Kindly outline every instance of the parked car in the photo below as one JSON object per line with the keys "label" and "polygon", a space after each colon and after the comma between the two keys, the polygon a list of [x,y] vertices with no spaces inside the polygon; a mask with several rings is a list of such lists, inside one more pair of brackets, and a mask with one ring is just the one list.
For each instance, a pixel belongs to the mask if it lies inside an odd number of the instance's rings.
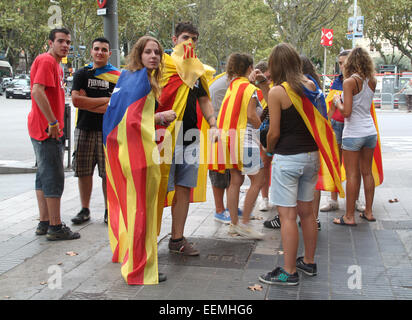
{"label": "parked car", "polygon": [[30,80],[24,79],[14,79],[10,85],[6,90],[6,97],[7,99],[11,97],[12,98],[20,97],[28,99],[32,98],[31,97]]}
{"label": "parked car", "polygon": [[13,79],[9,77],[5,77],[5,79],[4,77],[1,83],[1,87],[0,90],[4,92],[11,83],[13,80]]}

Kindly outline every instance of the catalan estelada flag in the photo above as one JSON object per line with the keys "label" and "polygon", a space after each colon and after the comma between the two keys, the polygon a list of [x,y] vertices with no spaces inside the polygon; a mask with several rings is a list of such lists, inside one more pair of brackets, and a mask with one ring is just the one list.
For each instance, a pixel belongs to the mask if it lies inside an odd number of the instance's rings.
{"label": "catalan estelada flag", "polygon": [[[121,72],[121,71],[109,63],[107,65],[101,68],[97,68],[96,67],[94,76],[99,79],[107,81],[111,83],[116,84],[120,76]],[[77,125],[78,115],[79,110],[80,109],[76,108],[75,120],[75,124]],[[92,69],[93,67],[93,63],[88,64],[85,68]]]}
{"label": "catalan estelada flag", "polygon": [[246,77],[240,77],[232,80],[227,91],[222,103],[217,121],[217,125],[221,135],[219,141],[212,146],[209,155],[209,170],[218,171],[222,173],[227,169],[232,169],[243,170],[243,154],[244,138],[247,122],[247,108],[250,100],[253,94],[257,89],[254,85],[252,85]]}
{"label": "catalan estelada flag", "polygon": [[128,285],[158,284],[157,246],[157,230],[158,226],[157,213],[158,194],[160,181],[159,154],[154,140],[155,132],[154,114],[155,110],[155,99],[152,92],[146,68],[135,72],[123,71],[112,94],[109,106],[104,116],[103,127],[103,140],[106,159],[106,166],[109,237],[113,256],[112,261],[122,263],[121,273]]}
{"label": "catalan estelada flag", "polygon": [[316,107],[308,97],[301,97],[291,89],[291,88],[286,81],[282,85],[285,89],[294,106],[304,121],[309,131],[313,137],[319,149],[320,158],[322,158],[326,166],[326,169],[330,176],[333,186],[337,191],[341,197],[344,197],[344,191],[341,182],[341,174],[338,148],[335,135],[329,121],[318,111]]}
{"label": "catalan estelada flag", "polygon": [[[372,166],[372,172],[376,187],[382,184],[384,179],[382,159],[380,136],[376,115],[374,103],[372,102],[370,111],[377,131],[378,140],[374,152]],[[332,191],[336,192],[337,191],[333,186],[330,175],[329,175],[324,162],[322,160],[319,175],[319,179],[316,188],[319,190]],[[336,95],[341,95],[343,91],[343,83],[341,77],[337,77],[332,84],[331,89],[328,94],[325,100],[328,111],[333,101],[333,97]],[[345,168],[342,162],[341,169],[341,173],[342,181],[346,180],[346,175]]]}
{"label": "catalan estelada flag", "polygon": [[[182,122],[184,113],[186,108],[189,91],[194,86],[198,79],[209,96],[208,85],[205,68],[196,55],[192,39],[177,45],[174,49],[171,56],[165,54],[163,58],[164,68],[162,74],[161,86],[162,90],[159,100],[159,107],[157,112],[174,109],[178,118],[166,128],[156,127],[163,130],[163,137],[157,137],[159,140],[161,179],[158,201],[158,221],[161,221],[164,206],[171,206],[174,195],[174,191],[168,193],[167,188],[170,169],[173,157],[174,149],[177,138]],[[210,127],[204,118],[198,104],[197,106],[198,126],[201,132],[200,137],[200,163],[198,172],[197,187],[191,190],[190,202],[202,202],[206,201],[207,167],[206,161],[207,157],[207,131]],[[160,233],[160,223],[158,226],[158,233]]]}

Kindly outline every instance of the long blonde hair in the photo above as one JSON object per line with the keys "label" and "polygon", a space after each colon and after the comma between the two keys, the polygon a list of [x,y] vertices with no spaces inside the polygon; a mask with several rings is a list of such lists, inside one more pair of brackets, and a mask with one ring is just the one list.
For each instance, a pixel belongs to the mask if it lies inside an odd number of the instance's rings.
{"label": "long blonde hair", "polygon": [[162,76],[163,54],[163,49],[160,43],[156,38],[149,36],[143,36],[135,43],[130,53],[127,57],[127,62],[126,69],[132,72],[140,70],[144,68],[141,57],[146,45],[149,41],[153,41],[158,45],[160,53],[160,62],[158,67],[152,72],[148,71],[148,77],[154,94],[157,99],[160,95],[161,88],[159,84]]}
{"label": "long blonde hair", "polygon": [[303,74],[302,69],[302,63],[301,59],[299,55],[294,47],[287,43],[282,43],[275,46],[272,51],[269,58],[269,68],[272,79],[275,85],[280,85],[286,81],[289,85],[299,96],[303,96],[304,92],[302,86],[306,80]]}
{"label": "long blonde hair", "polygon": [[370,79],[374,78],[375,74],[375,70],[374,63],[368,52],[364,48],[360,47],[355,47],[357,48],[352,49],[347,58],[344,64],[343,68],[343,72],[344,78],[349,78],[354,74],[358,74],[361,78],[366,79],[366,78]]}

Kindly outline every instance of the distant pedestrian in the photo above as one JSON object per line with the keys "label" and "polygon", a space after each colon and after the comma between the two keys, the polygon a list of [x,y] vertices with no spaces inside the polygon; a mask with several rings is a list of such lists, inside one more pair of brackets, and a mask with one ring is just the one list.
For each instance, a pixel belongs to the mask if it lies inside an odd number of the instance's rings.
{"label": "distant pedestrian", "polygon": [[356,202],[359,193],[361,178],[362,175],[364,188],[366,205],[365,212],[360,214],[360,217],[369,221],[375,221],[372,211],[372,206],[374,197],[375,183],[372,171],[372,165],[374,152],[378,141],[377,130],[371,112],[371,107],[377,82],[375,76],[374,65],[373,61],[367,51],[361,47],[357,47],[351,51],[344,65],[343,74],[345,79],[343,83],[343,95],[336,95],[334,98],[332,108],[337,108],[341,113],[345,119],[342,141],[343,156],[347,179],[346,190],[346,213],[342,217],[334,219],[335,224],[352,226],[356,226],[355,216]]}
{"label": "distant pedestrian", "polygon": [[72,101],[74,106],[78,108],[76,128],[74,134],[75,138],[74,147],[73,168],[75,173],[75,177],[78,177],[78,183],[82,208],[72,220],[73,224],[82,224],[90,219],[90,212],[89,208],[93,185],[93,177],[94,169],[97,164],[102,183],[105,207],[104,220],[107,224],[107,195],[105,165],[105,161],[102,138],[102,131],[103,117],[118,79],[120,71],[109,63],[109,59],[111,55],[110,46],[110,42],[105,38],[96,38],[92,43],[91,55],[93,62],[87,66],[80,69],[74,74],[72,92]]}
{"label": "distant pedestrian", "polygon": [[399,93],[403,93],[404,92],[406,98],[407,108],[407,112],[412,112],[412,79],[410,79],[403,87],[399,92]]}
{"label": "distant pedestrian", "polygon": [[63,70],[59,64],[69,51],[71,40],[70,32],[64,28],[51,30],[48,42],[50,48],[48,52],[38,56],[32,64],[31,73],[32,108],[28,116],[28,129],[34,149],[37,164],[37,168],[35,188],[40,215],[40,221],[36,231],[36,235],[46,235],[47,240],[70,240],[80,238],[80,234],[72,231],[61,220],[61,198],[64,187],[64,168],[63,164],[64,144],[63,132],[65,104],[65,94],[63,84]]}

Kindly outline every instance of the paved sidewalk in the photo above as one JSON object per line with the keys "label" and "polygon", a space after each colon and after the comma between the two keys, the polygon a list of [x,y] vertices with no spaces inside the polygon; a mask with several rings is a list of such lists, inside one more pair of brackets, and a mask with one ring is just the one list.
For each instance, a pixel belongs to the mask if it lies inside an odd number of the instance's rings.
{"label": "paved sidewalk", "polygon": [[[332,219],[343,214],[344,200],[339,200],[341,209],[336,212],[320,214],[322,229],[319,233],[316,260],[318,267],[318,276],[310,277],[300,274],[300,285],[296,287],[282,287],[262,285],[262,291],[252,291],[247,288],[259,283],[258,276],[269,271],[283,262],[283,257],[279,230],[271,230],[263,228],[263,221],[274,216],[273,212],[264,213],[255,209],[253,225],[266,234],[264,241],[253,241],[231,236],[227,233],[228,227],[213,220],[213,196],[210,187],[207,196],[207,202],[191,205],[185,235],[201,249],[201,257],[181,257],[168,253],[167,246],[171,222],[170,209],[165,210],[159,242],[159,269],[168,275],[168,280],[156,286],[128,286],[121,277],[119,264],[112,264],[106,226],[103,222],[104,207],[99,178],[95,176],[91,207],[92,221],[82,226],[71,226],[70,220],[80,208],[76,177],[68,176],[62,201],[62,219],[73,229],[81,232],[81,240],[52,243],[34,234],[38,221],[37,205],[34,191],[25,192],[18,196],[0,202],[0,300],[25,299],[65,299],[72,300],[83,299],[220,300],[236,299],[250,300],[283,299],[287,300],[320,299],[412,299],[412,199],[411,195],[412,175],[408,153],[385,153],[384,158],[385,183],[375,190],[374,216],[379,220],[373,224],[357,218],[358,226],[351,228],[332,224]],[[61,288],[53,288],[60,273],[62,277]],[[388,199],[399,199],[398,203],[389,203]],[[71,251],[79,254],[74,256],[65,255]],[[322,204],[328,196],[325,192],[322,196]],[[302,243],[298,252],[302,253]]]}

